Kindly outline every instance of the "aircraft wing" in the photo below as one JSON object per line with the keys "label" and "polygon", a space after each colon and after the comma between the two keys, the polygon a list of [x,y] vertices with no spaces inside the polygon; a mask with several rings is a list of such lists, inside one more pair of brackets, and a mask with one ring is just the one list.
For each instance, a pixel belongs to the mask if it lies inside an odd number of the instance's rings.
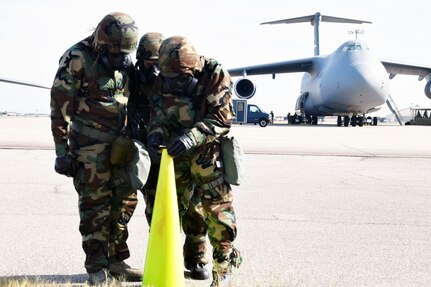
{"label": "aircraft wing", "polygon": [[40,88],[45,89],[51,89],[50,87],[42,85],[26,82],[21,81],[17,80],[2,78],[0,76],[0,82],[2,82],[14,84],[28,86]]}
{"label": "aircraft wing", "polygon": [[386,61],[383,60],[382,63],[390,75],[391,78],[398,74],[409,75],[415,75],[419,76],[419,80],[421,80],[426,77],[426,76],[431,74],[431,67],[421,66],[416,65],[399,63]]}
{"label": "aircraft wing", "polygon": [[304,58],[306,59],[301,59],[274,63],[243,67],[231,69],[228,70],[231,76],[245,76],[256,75],[269,74],[286,73],[303,72],[307,72],[311,71],[314,62],[314,58]]}

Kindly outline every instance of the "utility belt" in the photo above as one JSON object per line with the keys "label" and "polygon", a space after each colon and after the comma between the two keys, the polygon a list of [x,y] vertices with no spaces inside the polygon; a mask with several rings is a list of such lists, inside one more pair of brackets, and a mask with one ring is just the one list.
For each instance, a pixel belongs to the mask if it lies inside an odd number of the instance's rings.
{"label": "utility belt", "polygon": [[72,121],[71,128],[72,130],[82,135],[95,139],[105,142],[107,142],[112,143],[118,136],[110,134],[106,132],[103,132],[94,128],[77,123],[73,122]]}
{"label": "utility belt", "polygon": [[220,177],[212,181],[205,184],[200,185],[201,190],[205,191],[211,189],[213,189],[219,186],[225,182],[225,180],[223,176]]}

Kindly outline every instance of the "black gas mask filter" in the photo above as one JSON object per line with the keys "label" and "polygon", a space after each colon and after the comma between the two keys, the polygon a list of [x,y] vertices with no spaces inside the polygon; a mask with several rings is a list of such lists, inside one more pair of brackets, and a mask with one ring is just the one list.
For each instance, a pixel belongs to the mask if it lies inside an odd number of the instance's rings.
{"label": "black gas mask filter", "polygon": [[162,93],[166,94],[167,93],[178,95],[191,96],[193,93],[197,85],[198,81],[198,79],[191,75],[186,76],[188,77],[177,77],[173,78],[163,77],[162,75],[162,80],[161,89]]}
{"label": "black gas mask filter", "polygon": [[153,83],[157,76],[159,75],[160,71],[157,65],[153,65],[148,69],[146,69],[143,65],[139,64],[138,63],[138,68],[136,71],[138,78],[139,82],[143,84]]}
{"label": "black gas mask filter", "polygon": [[112,53],[105,52],[101,54],[100,58],[102,63],[107,70],[113,70],[111,71],[120,70],[126,70],[132,66],[132,59],[130,55],[121,53],[112,54]]}

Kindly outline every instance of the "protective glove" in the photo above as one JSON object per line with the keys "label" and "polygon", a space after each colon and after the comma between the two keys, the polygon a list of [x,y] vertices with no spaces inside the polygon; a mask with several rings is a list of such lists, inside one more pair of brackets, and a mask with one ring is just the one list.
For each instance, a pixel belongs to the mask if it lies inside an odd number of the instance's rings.
{"label": "protective glove", "polygon": [[147,141],[147,150],[150,156],[151,160],[152,160],[156,162],[160,162],[161,156],[160,150],[160,146],[163,142],[163,135],[159,133],[153,133],[148,136]]}
{"label": "protective glove", "polygon": [[62,156],[58,156],[55,161],[55,165],[54,167],[56,172],[60,174],[64,175],[68,177],[72,177],[74,176],[76,171],[75,166],[75,161],[72,155],[68,154],[66,154]]}
{"label": "protective glove", "polygon": [[177,137],[171,142],[167,148],[167,153],[173,157],[177,157],[183,154],[192,148],[196,145],[192,138],[185,134],[182,135]]}

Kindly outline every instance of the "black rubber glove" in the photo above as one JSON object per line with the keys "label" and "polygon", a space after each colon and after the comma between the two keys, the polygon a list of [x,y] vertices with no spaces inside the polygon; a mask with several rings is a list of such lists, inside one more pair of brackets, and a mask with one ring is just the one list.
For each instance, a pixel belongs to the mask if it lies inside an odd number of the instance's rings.
{"label": "black rubber glove", "polygon": [[147,150],[149,154],[151,159],[156,162],[160,162],[161,156],[160,150],[160,146],[163,142],[163,135],[159,133],[153,133],[148,136],[147,141]]}
{"label": "black rubber glove", "polygon": [[55,161],[55,165],[54,167],[56,172],[60,174],[64,175],[68,177],[72,177],[74,176],[76,171],[75,164],[75,160],[72,155],[68,154],[62,156],[58,156]]}
{"label": "black rubber glove", "polygon": [[167,148],[167,153],[173,157],[177,157],[183,154],[189,150],[196,145],[195,143],[188,135],[184,134],[184,135],[179,136],[172,141]]}

